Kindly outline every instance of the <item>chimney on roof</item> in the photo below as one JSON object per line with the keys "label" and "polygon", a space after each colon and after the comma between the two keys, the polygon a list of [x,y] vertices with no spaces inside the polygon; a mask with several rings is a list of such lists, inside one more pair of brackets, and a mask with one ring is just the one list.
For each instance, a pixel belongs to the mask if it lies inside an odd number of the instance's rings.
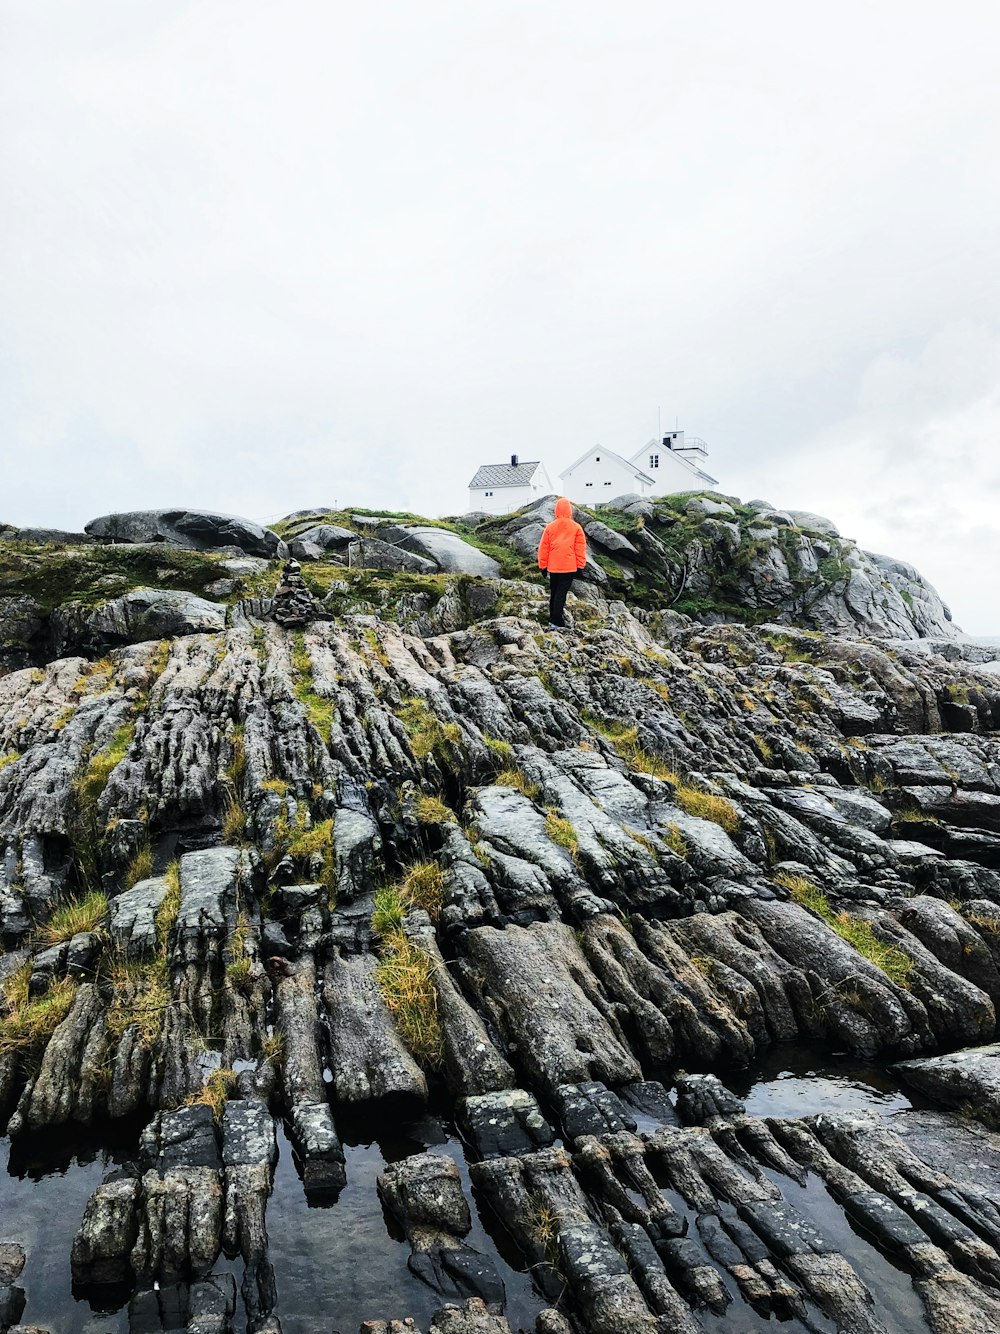
{"label": "chimney on roof", "polygon": [[518,455],[514,454],[511,457],[511,466],[515,468],[518,466]]}

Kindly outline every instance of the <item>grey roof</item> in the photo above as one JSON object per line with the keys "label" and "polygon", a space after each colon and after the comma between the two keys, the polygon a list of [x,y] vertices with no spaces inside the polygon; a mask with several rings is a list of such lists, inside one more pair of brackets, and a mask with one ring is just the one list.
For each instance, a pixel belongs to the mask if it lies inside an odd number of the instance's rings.
{"label": "grey roof", "polygon": [[529,486],[535,472],[540,465],[538,461],[520,463],[515,467],[509,464],[484,465],[479,468],[469,485],[471,489]]}

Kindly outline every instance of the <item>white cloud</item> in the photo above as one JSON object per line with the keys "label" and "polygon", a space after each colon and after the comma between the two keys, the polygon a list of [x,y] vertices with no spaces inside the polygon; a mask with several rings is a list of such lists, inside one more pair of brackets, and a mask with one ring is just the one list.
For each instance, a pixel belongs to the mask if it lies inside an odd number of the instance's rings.
{"label": "white cloud", "polygon": [[[768,466],[767,496],[779,504],[821,511],[834,518],[841,530],[868,550],[879,550],[912,560],[939,590],[960,624],[971,633],[996,634],[1000,628],[1000,528],[996,516],[1000,497],[1000,334],[964,322],[943,329],[911,357],[878,355],[859,378],[856,409]],[[740,478],[750,481],[750,470],[744,468]]]}
{"label": "white cloud", "polygon": [[[593,439],[630,452],[654,430],[657,408],[709,440],[723,488],[832,511],[843,527],[926,565],[958,607],[973,595],[985,625],[1000,629],[997,603],[975,574],[988,532],[1000,278],[993,256],[1000,208],[998,10],[844,0],[835,13],[785,0],[584,5],[557,0],[470,5],[464,0],[331,6],[318,0],[254,3],[3,0],[4,40],[0,48],[0,365],[0,519],[77,525],[107,509],[184,501],[263,516],[330,499],[441,512],[461,508],[474,466],[512,451],[545,458],[553,475]],[[964,497],[952,474],[974,479],[976,498]],[[918,518],[930,494],[939,508],[935,522]]]}

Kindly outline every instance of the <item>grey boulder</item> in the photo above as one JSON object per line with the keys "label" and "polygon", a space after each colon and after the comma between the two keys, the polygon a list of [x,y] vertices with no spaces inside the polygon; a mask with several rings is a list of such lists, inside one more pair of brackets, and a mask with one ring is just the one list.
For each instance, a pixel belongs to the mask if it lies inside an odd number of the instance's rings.
{"label": "grey boulder", "polygon": [[325,553],[323,548],[312,542],[296,539],[290,545],[290,550],[292,557],[299,561],[321,561]]}
{"label": "grey boulder", "polygon": [[399,547],[433,562],[439,570],[448,573],[465,574],[490,578],[497,577],[501,570],[497,561],[448,530],[431,527],[408,527],[396,530],[390,540]]}
{"label": "grey boulder", "polygon": [[340,549],[356,538],[357,534],[346,528],[337,525],[327,524],[318,524],[303,531],[296,536],[296,542],[311,543],[325,551],[331,549]]}
{"label": "grey boulder", "polygon": [[605,502],[598,503],[595,508],[599,510],[612,510],[626,513],[634,517],[653,518],[655,514],[655,506],[651,500],[636,493],[626,493]]}
{"label": "grey boulder", "polygon": [[421,556],[379,539],[366,537],[358,540],[351,548],[351,564],[356,567],[390,571],[404,571],[412,573],[431,574],[439,572],[436,563]]}
{"label": "grey boulder", "polygon": [[222,603],[210,602],[186,591],[140,587],[109,601],[88,616],[86,624],[95,635],[110,643],[134,643],[198,633],[215,633],[226,629],[226,608]]}
{"label": "grey boulder", "polygon": [[17,530],[12,536],[12,540],[30,544],[49,544],[63,546],[86,545],[94,542],[96,538],[86,533],[80,533],[44,527],[25,527]]}
{"label": "grey boulder", "polygon": [[809,511],[788,510],[788,513],[798,527],[810,529],[832,537],[840,537],[839,528],[829,519]]}
{"label": "grey boulder", "polygon": [[235,547],[247,554],[269,558],[282,557],[286,554],[285,545],[275,533],[250,520],[241,517],[209,511],[178,508],[126,512],[101,516],[86,524],[85,532],[95,538],[122,543],[162,543],[194,550],[209,550],[227,547]]}
{"label": "grey boulder", "polygon": [[911,1085],[948,1107],[959,1107],[993,1129],[1000,1129],[1000,1044],[994,1043],[939,1056],[909,1060],[897,1063],[894,1068]]}

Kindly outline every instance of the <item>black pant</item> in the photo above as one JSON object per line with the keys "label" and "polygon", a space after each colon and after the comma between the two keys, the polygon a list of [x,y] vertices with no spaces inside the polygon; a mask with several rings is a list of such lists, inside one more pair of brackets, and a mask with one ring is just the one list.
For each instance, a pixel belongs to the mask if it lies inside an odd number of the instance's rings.
{"label": "black pant", "polygon": [[551,624],[561,627],[565,626],[564,617],[565,603],[576,575],[575,572],[549,572],[550,598],[549,620]]}

